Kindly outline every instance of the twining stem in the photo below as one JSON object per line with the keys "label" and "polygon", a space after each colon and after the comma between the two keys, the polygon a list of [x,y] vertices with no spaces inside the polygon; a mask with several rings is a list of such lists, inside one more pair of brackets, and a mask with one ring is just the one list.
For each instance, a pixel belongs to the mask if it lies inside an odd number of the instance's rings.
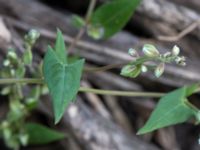
{"label": "twining stem", "polygon": [[101,72],[109,70],[116,68],[122,67],[127,64],[129,63],[127,62],[125,63],[117,64],[113,64],[100,67],[84,67],[84,70],[82,71],[87,72]]}
{"label": "twining stem", "polygon": [[28,78],[16,79],[18,78],[8,78],[4,79],[0,79],[0,84],[15,84],[19,83],[32,84],[44,84],[44,80],[42,79]]}
{"label": "twining stem", "polygon": [[96,4],[97,0],[91,0],[91,1],[88,8],[85,19],[86,23],[88,23],[90,19]]}
{"label": "twining stem", "polygon": [[199,112],[199,109],[197,107],[187,100],[186,99],[185,104],[197,113]]}
{"label": "twining stem", "polygon": [[[137,97],[153,97],[157,98],[162,96],[166,93],[152,92],[142,92],[126,91],[122,91],[106,90],[97,89],[82,87],[80,87],[79,92],[96,93],[94,94],[107,95],[120,96]],[[0,79],[0,84],[14,84],[19,83],[24,84],[22,83],[29,84],[44,84],[44,79],[28,78],[19,79],[15,79],[11,78],[12,79]]]}
{"label": "twining stem", "polygon": [[91,0],[86,14],[85,20],[85,24],[79,31],[79,32],[71,44],[68,49],[68,51],[70,51],[75,47],[77,42],[80,40],[84,33],[89,23],[91,16],[96,4],[97,0]]}
{"label": "twining stem", "polygon": [[137,92],[127,91],[123,91],[107,90],[96,89],[90,88],[80,87],[79,92],[84,92],[93,93],[101,95],[106,95],[119,96],[134,97],[151,97],[158,98],[163,96],[164,94],[165,93],[153,92]]}

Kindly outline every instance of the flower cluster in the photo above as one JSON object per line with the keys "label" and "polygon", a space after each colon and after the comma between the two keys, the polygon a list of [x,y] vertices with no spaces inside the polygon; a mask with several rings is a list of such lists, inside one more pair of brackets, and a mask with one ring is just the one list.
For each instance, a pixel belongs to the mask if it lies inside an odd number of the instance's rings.
{"label": "flower cluster", "polygon": [[134,78],[138,76],[141,72],[146,72],[149,70],[154,70],[154,74],[157,78],[161,76],[164,72],[166,63],[172,63],[174,62],[179,65],[184,66],[186,65],[186,60],[184,56],[179,56],[180,52],[180,48],[179,47],[175,45],[172,49],[172,50],[167,52],[163,54],[161,54],[155,46],[150,44],[145,44],[142,49],[143,55],[144,56],[140,56],[136,50],[132,48],[129,49],[128,54],[136,59],[127,65],[123,67],[121,71],[121,75]]}

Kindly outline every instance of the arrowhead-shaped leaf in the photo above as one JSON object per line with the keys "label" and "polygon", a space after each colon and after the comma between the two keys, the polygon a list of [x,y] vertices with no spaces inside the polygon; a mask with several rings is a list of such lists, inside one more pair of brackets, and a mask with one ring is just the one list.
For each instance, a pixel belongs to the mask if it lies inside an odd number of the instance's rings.
{"label": "arrowhead-shaped leaf", "polygon": [[95,26],[99,26],[103,28],[104,30],[104,38],[108,38],[123,28],[131,17],[134,11],[138,5],[140,1],[141,0],[113,0],[104,4],[98,8],[97,9],[92,16],[91,21],[92,24],[95,28]]}
{"label": "arrowhead-shaped leaf", "polygon": [[65,135],[59,132],[53,130],[49,128],[39,124],[33,123],[27,123],[25,127],[27,131],[29,138],[29,142],[27,142],[31,145],[36,145],[47,144],[51,142],[57,141],[62,139],[65,138]]}
{"label": "arrowhead-shaped leaf", "polygon": [[[48,50],[45,55],[43,67],[43,71],[45,80],[50,91],[50,93],[53,99],[53,104],[55,120],[55,123],[58,123],[63,115],[65,111],[65,109],[73,99],[76,95],[79,89],[81,76],[84,63],[84,60],[78,60],[70,64],[64,62],[67,62],[67,59],[64,59],[66,55],[64,51],[63,50],[64,46],[62,42],[64,43],[63,38],[59,37],[63,35],[59,35],[61,33],[58,33],[57,43],[56,46],[56,51],[55,51],[50,47],[49,46]],[[61,46],[60,50],[58,45],[62,45]]]}
{"label": "arrowhead-shaped leaf", "polygon": [[190,96],[196,89],[197,85],[195,83],[195,85],[187,87],[183,87],[167,94],[160,99],[158,104],[154,111],[152,113],[149,119],[144,126],[144,127],[139,130],[138,134],[142,134],[150,132],[160,128],[175,124],[184,122],[191,118],[191,117],[195,117],[195,116],[197,112],[186,104],[188,102],[187,97],[188,96]]}

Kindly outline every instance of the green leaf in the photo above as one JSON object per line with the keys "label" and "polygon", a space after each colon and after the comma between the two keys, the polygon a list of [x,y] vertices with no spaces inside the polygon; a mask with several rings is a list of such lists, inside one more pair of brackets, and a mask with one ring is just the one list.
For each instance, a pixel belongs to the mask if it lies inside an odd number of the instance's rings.
{"label": "green leaf", "polygon": [[84,26],[85,26],[85,20],[81,17],[77,15],[73,15],[71,19],[72,25],[79,29]]}
{"label": "green leaf", "polygon": [[34,123],[27,123],[25,126],[26,130],[28,134],[29,138],[28,144],[31,145],[39,145],[46,144],[56,141],[60,140],[66,137],[65,136],[64,134],[51,129],[42,125]]}
{"label": "green leaf", "polygon": [[198,89],[199,85],[199,83],[197,83],[192,85],[191,85],[187,87],[186,94],[187,97],[191,95]]}
{"label": "green leaf", "polygon": [[108,38],[115,34],[117,32],[121,30],[126,24],[131,17],[134,11],[138,5],[140,1],[141,0],[113,0],[104,4],[98,8],[97,9],[92,16],[91,21],[91,25],[93,25],[95,27],[100,27],[104,28],[104,38]]}
{"label": "green leaf", "polygon": [[191,95],[196,89],[197,85],[191,85],[193,86],[183,87],[178,89],[167,94],[160,99],[158,104],[157,105],[157,106],[144,126],[139,130],[137,134],[142,134],[150,132],[160,128],[166,127],[167,126],[185,122],[186,121],[192,117],[195,117],[197,112],[196,110],[187,105],[187,103],[189,103],[187,99],[187,96]]}
{"label": "green leaf", "polygon": [[61,63],[66,63],[67,62],[66,49],[64,39],[62,33],[58,28],[57,30],[57,35],[55,48],[56,56],[58,57],[59,61],[63,62]]}
{"label": "green leaf", "polygon": [[[72,102],[78,91],[80,86],[80,81],[84,63],[83,59],[75,61],[75,62],[68,64],[66,60],[68,59],[61,56],[65,56],[64,46],[63,42],[64,43],[62,36],[62,34],[58,32],[58,36],[56,48],[57,48],[57,51],[55,51],[50,47],[49,46],[48,50],[45,55],[43,67],[43,71],[45,82],[46,82],[51,95],[53,99],[53,104],[55,120],[55,123],[58,123],[63,115],[65,111],[65,108]],[[58,40],[60,39],[61,41]],[[60,49],[58,48],[61,47]]]}

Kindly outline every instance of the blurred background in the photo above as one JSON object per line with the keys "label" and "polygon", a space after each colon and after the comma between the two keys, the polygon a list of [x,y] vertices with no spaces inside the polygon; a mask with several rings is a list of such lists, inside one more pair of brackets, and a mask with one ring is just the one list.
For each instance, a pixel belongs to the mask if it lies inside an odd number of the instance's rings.
{"label": "blurred background", "polygon": [[[81,57],[86,58],[86,65],[90,67],[98,67],[111,64],[117,64],[126,62],[132,58],[127,53],[129,48],[141,49],[144,43],[153,43],[163,53],[171,49],[174,45],[178,45],[181,49],[181,54],[187,57],[187,65],[183,67],[171,64],[166,66],[164,75],[158,79],[151,73],[142,74],[138,78],[134,79],[125,78],[119,75],[120,71],[120,67],[104,72],[84,73],[81,83],[82,86],[94,88],[116,90],[125,90],[157,92],[168,92],[181,86],[191,84],[200,81],[200,53],[199,48],[200,44],[200,30],[199,26],[200,18],[200,0],[142,0],[140,5],[124,29],[108,40],[94,40],[85,35],[81,38],[80,42],[70,54],[77,54]],[[77,101],[68,108],[60,124],[56,126],[53,123],[52,110],[49,96],[42,96],[38,107],[27,120],[38,122],[62,132],[68,135],[65,139],[51,144],[40,146],[32,146],[21,148],[25,150],[160,150],[199,150],[198,140],[200,131],[200,127],[190,123],[186,123],[165,128],[156,131],[142,136],[136,136],[138,129],[142,127],[157,103],[158,99],[148,98],[101,96],[89,93],[80,93],[77,98]],[[45,0],[0,0],[0,56],[1,66],[7,50],[10,47],[15,47],[19,52],[23,51],[23,35],[32,28],[38,29],[41,33],[41,38],[37,43],[33,50],[34,56],[34,61],[33,66],[37,66],[40,61],[43,57],[48,44],[53,44],[55,37],[51,35],[56,32],[56,28],[60,28],[67,37],[66,44],[70,44],[70,39],[77,35],[78,29],[73,26],[71,22],[71,18],[74,13],[84,17],[90,0],[61,0],[57,1]],[[5,117],[5,115],[8,110],[7,97],[1,95],[0,108],[0,116],[1,122]],[[188,27],[195,27],[184,37],[175,36]],[[200,105],[198,94],[191,97],[191,100],[196,106]],[[7,150],[3,140],[0,140],[0,150]],[[173,41],[159,38],[161,36],[172,36]],[[97,6],[101,5],[106,0],[98,0]]]}

